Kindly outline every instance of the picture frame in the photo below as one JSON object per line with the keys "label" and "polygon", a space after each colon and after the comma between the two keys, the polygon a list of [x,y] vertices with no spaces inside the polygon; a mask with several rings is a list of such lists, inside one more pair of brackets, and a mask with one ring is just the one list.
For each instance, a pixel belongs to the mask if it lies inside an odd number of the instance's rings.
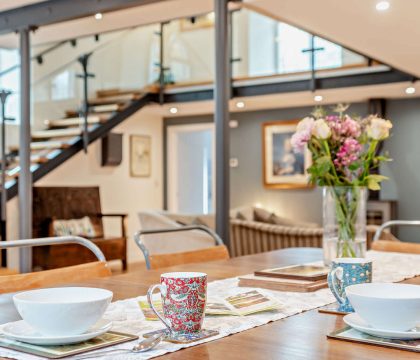
{"label": "picture frame", "polygon": [[146,135],[130,135],[130,177],[151,177],[151,137]]}
{"label": "picture frame", "polygon": [[282,120],[263,123],[262,127],[263,177],[264,187],[272,189],[308,189],[314,187],[308,184],[309,176],[306,170],[311,164],[311,155],[309,150],[305,150],[304,154],[298,154],[294,153],[290,141],[292,136],[296,129],[299,120],[294,120],[280,121]]}

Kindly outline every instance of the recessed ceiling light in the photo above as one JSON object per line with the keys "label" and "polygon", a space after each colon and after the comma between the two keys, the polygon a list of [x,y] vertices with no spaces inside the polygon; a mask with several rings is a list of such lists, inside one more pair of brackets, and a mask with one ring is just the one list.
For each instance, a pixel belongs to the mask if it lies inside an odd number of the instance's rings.
{"label": "recessed ceiling light", "polygon": [[178,112],[178,108],[174,107],[171,107],[169,110],[170,113],[172,114],[176,114]]}
{"label": "recessed ceiling light", "polygon": [[385,11],[389,9],[390,5],[389,1],[379,1],[376,5],[376,10],[381,11]]}
{"label": "recessed ceiling light", "polygon": [[406,94],[414,94],[416,91],[415,87],[411,86],[410,86],[406,88],[405,91]]}
{"label": "recessed ceiling light", "polygon": [[239,108],[244,108],[245,107],[245,103],[243,101],[239,101],[236,103],[236,107]]}
{"label": "recessed ceiling light", "polygon": [[323,100],[323,96],[321,95],[315,95],[314,97],[314,101],[319,102],[321,102]]}
{"label": "recessed ceiling light", "polygon": [[94,16],[96,20],[101,20],[103,17],[102,13],[96,13]]}

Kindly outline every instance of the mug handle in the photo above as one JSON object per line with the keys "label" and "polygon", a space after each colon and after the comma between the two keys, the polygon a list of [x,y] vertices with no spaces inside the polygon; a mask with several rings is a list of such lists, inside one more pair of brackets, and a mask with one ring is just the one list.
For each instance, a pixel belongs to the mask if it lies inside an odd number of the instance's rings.
{"label": "mug handle", "polygon": [[169,323],[165,318],[161,316],[154,306],[153,303],[153,293],[156,288],[160,291],[163,297],[165,297],[167,293],[167,290],[166,285],[162,284],[156,284],[151,286],[150,286],[147,293],[147,300],[151,308],[156,315],[161,321],[169,331],[169,333],[172,333],[171,325]]}
{"label": "mug handle", "polygon": [[337,275],[337,271],[340,271],[343,275],[344,270],[342,267],[338,266],[338,267],[334,269],[329,273],[328,278],[328,282],[331,291],[337,300],[340,305],[344,305],[346,300],[342,297],[339,294],[337,282],[339,281],[342,282],[342,279],[340,280]]}

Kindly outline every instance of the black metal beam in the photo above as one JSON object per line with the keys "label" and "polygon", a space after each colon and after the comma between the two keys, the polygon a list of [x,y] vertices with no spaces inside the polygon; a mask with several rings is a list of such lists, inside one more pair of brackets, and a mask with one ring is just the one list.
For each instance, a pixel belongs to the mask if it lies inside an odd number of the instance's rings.
{"label": "black metal beam", "polygon": [[[317,88],[321,90],[361,86],[386,84],[391,83],[410,81],[412,80],[411,75],[392,69],[383,71],[346,75],[341,75],[319,78],[317,80]],[[237,85],[233,87],[233,97],[239,97],[254,96],[283,93],[306,91],[310,88],[311,78],[302,80],[292,81],[283,81],[261,84],[257,84]],[[208,89],[185,91],[165,94],[165,103],[170,103],[213,100],[213,89],[209,87]]]}
{"label": "black metal beam", "polygon": [[9,10],[0,13],[0,34],[3,34],[16,31],[23,28],[38,27],[71,20],[93,15],[99,12],[109,12],[139,6],[145,5],[168,0],[70,0],[48,0]]}

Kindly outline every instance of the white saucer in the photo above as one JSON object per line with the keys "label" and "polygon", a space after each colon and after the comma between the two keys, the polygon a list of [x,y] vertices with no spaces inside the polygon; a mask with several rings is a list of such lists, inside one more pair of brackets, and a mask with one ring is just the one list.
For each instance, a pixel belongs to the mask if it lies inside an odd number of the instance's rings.
{"label": "white saucer", "polygon": [[7,338],[27,343],[38,345],[67,345],[86,341],[95,337],[101,335],[110,330],[112,323],[111,321],[103,320],[98,321],[97,323],[84,333],[79,335],[63,336],[52,336],[42,335],[27,324],[24,320],[21,320],[5,325],[2,330],[3,334],[2,335]]}
{"label": "white saucer", "polygon": [[371,327],[371,326],[356,313],[347,314],[343,319],[346,324],[357,330],[373,336],[390,339],[409,340],[420,339],[420,328],[417,327],[409,331],[402,331],[384,330]]}

